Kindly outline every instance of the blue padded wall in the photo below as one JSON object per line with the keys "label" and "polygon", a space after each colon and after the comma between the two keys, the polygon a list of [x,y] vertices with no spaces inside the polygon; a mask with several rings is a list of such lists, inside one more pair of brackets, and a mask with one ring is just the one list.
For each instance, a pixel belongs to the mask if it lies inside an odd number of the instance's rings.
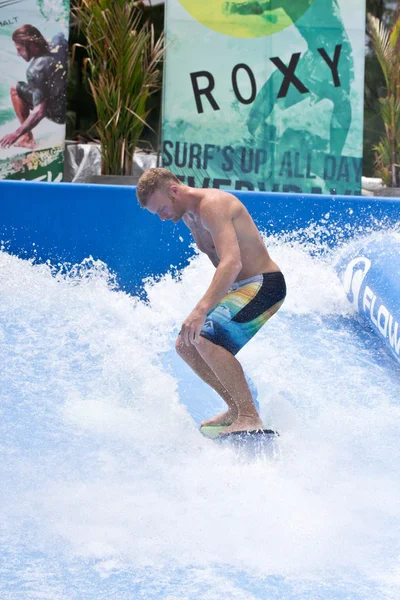
{"label": "blue padded wall", "polygon": [[[163,222],[138,206],[134,187],[78,184],[54,184],[12,181],[1,181],[0,186],[0,237],[8,251],[21,257],[34,257],[40,261],[79,263],[90,255],[105,262],[116,275],[121,287],[131,293],[139,292],[144,277],[165,273],[170,267],[183,265],[192,253],[190,232],[183,223]],[[337,228],[341,228],[344,236],[358,227],[384,220],[390,225],[400,221],[400,201],[374,198],[280,194],[252,192],[233,192],[244,202],[258,225],[269,233],[302,229],[313,222],[324,225],[329,245],[336,244]]]}

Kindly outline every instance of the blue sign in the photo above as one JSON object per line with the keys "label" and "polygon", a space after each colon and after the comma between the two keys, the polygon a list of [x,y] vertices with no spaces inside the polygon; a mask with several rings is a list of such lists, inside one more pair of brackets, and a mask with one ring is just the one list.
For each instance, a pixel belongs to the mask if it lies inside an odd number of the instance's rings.
{"label": "blue sign", "polygon": [[348,298],[356,310],[370,325],[383,340],[397,360],[400,361],[400,236],[388,234],[372,241],[361,247],[355,256],[348,262],[343,275],[343,284]]}

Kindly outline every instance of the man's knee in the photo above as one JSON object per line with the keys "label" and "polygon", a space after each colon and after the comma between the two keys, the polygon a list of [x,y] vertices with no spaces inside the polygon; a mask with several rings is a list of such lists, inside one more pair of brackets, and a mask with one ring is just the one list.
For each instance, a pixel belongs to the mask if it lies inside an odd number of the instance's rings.
{"label": "man's knee", "polygon": [[175,342],[175,349],[178,354],[181,354],[181,345],[182,347],[181,338],[179,334]]}
{"label": "man's knee", "polygon": [[199,353],[199,349],[202,348],[204,342],[204,338],[200,336],[200,340],[198,344],[195,345],[193,344],[186,345],[182,340],[179,334],[175,343],[175,350],[186,362],[190,362],[191,359],[196,357]]}
{"label": "man's knee", "polygon": [[21,96],[18,90],[18,87],[16,86],[12,86],[10,89],[10,93],[11,99],[14,104],[17,103],[20,105],[21,103],[25,105],[26,103],[24,99]]}
{"label": "man's knee", "polygon": [[183,341],[180,335],[178,335],[178,336],[175,343],[175,349],[178,354],[183,358],[185,359],[189,357],[189,356],[193,354],[194,349],[192,345],[186,345]]}

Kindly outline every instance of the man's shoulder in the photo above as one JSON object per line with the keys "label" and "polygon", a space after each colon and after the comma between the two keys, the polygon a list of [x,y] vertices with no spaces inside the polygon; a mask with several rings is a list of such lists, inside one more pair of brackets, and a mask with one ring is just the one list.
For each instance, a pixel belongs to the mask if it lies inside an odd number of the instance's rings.
{"label": "man's shoulder", "polygon": [[238,198],[233,194],[224,190],[216,189],[204,189],[204,195],[201,200],[201,207],[206,210],[212,210],[214,209],[219,211],[224,210],[228,211],[233,208],[239,204],[241,204]]}
{"label": "man's shoulder", "polygon": [[67,40],[63,32],[60,32],[53,36],[53,37],[50,44],[52,49],[57,49],[58,46],[66,46],[68,45]]}
{"label": "man's shoulder", "polygon": [[224,191],[225,190],[211,189],[206,189],[204,195],[201,200],[199,211],[200,217],[203,222],[215,220],[220,220],[225,217],[228,219],[233,218],[235,210],[239,201],[234,195]]}
{"label": "man's shoulder", "polygon": [[68,53],[68,44],[67,40],[62,32],[60,32],[53,37],[50,46],[51,47],[50,51],[53,57],[55,57],[63,62],[66,62]]}
{"label": "man's shoulder", "polygon": [[229,192],[224,190],[213,188],[205,188],[199,191],[203,193],[201,201],[202,205],[209,205],[217,203],[222,203],[227,204],[237,201],[236,196]]}
{"label": "man's shoulder", "polygon": [[40,75],[52,66],[54,59],[50,54],[46,54],[33,59],[29,66],[28,71],[31,75],[36,76]]}

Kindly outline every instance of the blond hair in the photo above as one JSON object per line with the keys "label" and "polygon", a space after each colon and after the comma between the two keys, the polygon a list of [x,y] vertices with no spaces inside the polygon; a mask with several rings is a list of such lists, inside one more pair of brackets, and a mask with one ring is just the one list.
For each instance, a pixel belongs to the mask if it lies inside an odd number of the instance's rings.
{"label": "blond hair", "polygon": [[138,182],[136,193],[139,203],[142,207],[146,207],[150,196],[157,190],[167,188],[168,184],[173,184],[182,185],[181,181],[169,170],[162,168],[150,168],[143,173]]}

